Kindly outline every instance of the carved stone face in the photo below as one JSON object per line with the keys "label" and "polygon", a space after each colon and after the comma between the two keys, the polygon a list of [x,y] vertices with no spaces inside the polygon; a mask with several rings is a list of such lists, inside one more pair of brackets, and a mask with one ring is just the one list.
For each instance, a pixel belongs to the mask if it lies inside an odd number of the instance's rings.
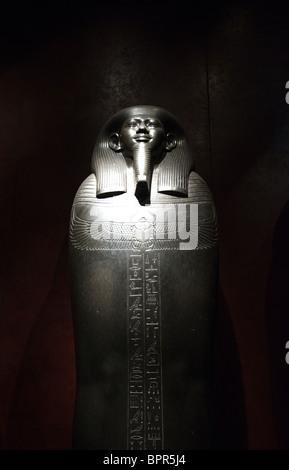
{"label": "carved stone face", "polygon": [[188,176],[194,166],[193,155],[184,131],[174,116],[164,109],[155,106],[144,105],[128,107],[117,112],[106,122],[98,136],[92,156],[92,169],[97,177],[96,197],[107,197],[127,192],[127,186],[128,168],[132,168],[136,190],[139,185],[146,186],[150,193],[152,178],[155,174],[157,192],[166,193],[188,194]]}
{"label": "carved stone face", "polygon": [[159,161],[165,153],[176,145],[175,135],[171,134],[166,135],[164,127],[161,121],[152,115],[146,114],[137,114],[126,119],[123,123],[120,129],[120,134],[116,133],[111,134],[109,141],[110,148],[117,152],[121,151],[124,156],[133,159],[133,166],[135,182],[137,188],[135,194],[138,199],[145,199],[145,195],[149,192],[150,187],[153,164]]}
{"label": "carved stone face", "polygon": [[147,147],[154,155],[164,149],[166,144],[166,135],[162,124],[158,119],[147,116],[139,116],[127,119],[122,126],[120,134],[120,144],[123,150],[124,155],[130,156],[139,145]]}

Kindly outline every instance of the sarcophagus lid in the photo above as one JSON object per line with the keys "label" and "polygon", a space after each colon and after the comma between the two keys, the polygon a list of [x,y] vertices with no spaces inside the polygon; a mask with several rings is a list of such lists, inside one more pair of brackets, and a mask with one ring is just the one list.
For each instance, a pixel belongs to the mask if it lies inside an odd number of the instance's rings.
{"label": "sarcophagus lid", "polygon": [[192,449],[212,448],[213,421],[212,373],[218,260],[217,225],[215,209],[211,194],[204,180],[195,172],[192,152],[185,133],[175,118],[165,110],[152,106],[139,106],[124,109],[113,116],[103,127],[96,142],[92,158],[92,172],[81,185],[73,202],[70,225],[70,257],[71,287],[75,341],[77,382],[74,418],[74,449],[118,449],[141,450]]}

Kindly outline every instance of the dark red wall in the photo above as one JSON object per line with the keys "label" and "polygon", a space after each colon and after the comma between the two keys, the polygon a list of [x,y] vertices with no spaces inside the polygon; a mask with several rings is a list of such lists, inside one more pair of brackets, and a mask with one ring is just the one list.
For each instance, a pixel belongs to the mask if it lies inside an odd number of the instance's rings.
{"label": "dark red wall", "polygon": [[138,104],[153,104],[167,109],[177,117],[189,135],[195,154],[197,171],[210,186],[217,206],[220,234],[220,289],[216,346],[216,393],[219,425],[218,444],[221,448],[264,449],[289,448],[289,413],[287,404],[289,391],[289,366],[285,361],[285,345],[289,338],[289,208],[289,106],[285,100],[285,85],[289,78],[289,10],[275,2],[269,7],[267,3],[244,2],[204,2],[200,8],[192,1],[193,11],[179,3],[146,2],[141,3],[111,2],[102,6],[53,6],[39,2],[38,7],[16,2],[1,3],[0,38],[0,204],[0,290],[0,435],[2,449],[70,449],[75,381],[74,350],[70,301],[67,247],[70,209],[77,188],[90,171],[90,160],[95,140],[100,128],[113,113],[126,106]]}

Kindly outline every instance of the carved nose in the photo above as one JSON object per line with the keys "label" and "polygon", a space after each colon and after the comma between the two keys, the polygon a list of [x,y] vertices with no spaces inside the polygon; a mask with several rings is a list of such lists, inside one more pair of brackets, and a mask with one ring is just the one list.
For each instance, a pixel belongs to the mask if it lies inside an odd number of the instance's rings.
{"label": "carved nose", "polygon": [[149,132],[147,128],[144,124],[141,124],[138,129],[137,131],[137,135],[138,133],[142,133],[149,134]]}

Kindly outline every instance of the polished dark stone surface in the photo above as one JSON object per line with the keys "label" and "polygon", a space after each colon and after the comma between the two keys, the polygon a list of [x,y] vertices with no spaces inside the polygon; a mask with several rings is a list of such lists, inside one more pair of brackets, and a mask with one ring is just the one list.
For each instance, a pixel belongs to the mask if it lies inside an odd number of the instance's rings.
{"label": "polished dark stone surface", "polygon": [[[77,369],[79,373],[75,416],[74,449],[130,449],[130,442],[127,442],[128,383],[127,292],[127,255],[133,256],[133,252],[122,251],[108,252],[81,252],[73,249],[71,255],[72,291],[73,295]],[[164,446],[155,449],[211,449],[216,443],[213,415],[213,396],[212,385],[216,290],[216,276],[217,254],[216,248],[212,253],[196,252],[189,255],[185,252],[160,252],[161,303],[162,379],[163,421]],[[153,449],[152,444],[148,440],[146,449]],[[147,253],[154,255],[153,251]]]}
{"label": "polished dark stone surface", "polygon": [[[76,359],[76,397],[74,418],[73,449],[121,449],[134,450],[211,449],[216,446],[216,434],[214,414],[215,402],[213,379],[215,324],[218,281],[218,229],[213,198],[204,180],[194,170],[194,157],[184,130],[172,114],[155,106],[139,106],[122,109],[108,120],[97,138],[92,157],[92,172],[81,184],[73,201],[70,223],[70,264],[72,305]],[[144,201],[137,190],[140,183],[145,183],[148,193]]]}

